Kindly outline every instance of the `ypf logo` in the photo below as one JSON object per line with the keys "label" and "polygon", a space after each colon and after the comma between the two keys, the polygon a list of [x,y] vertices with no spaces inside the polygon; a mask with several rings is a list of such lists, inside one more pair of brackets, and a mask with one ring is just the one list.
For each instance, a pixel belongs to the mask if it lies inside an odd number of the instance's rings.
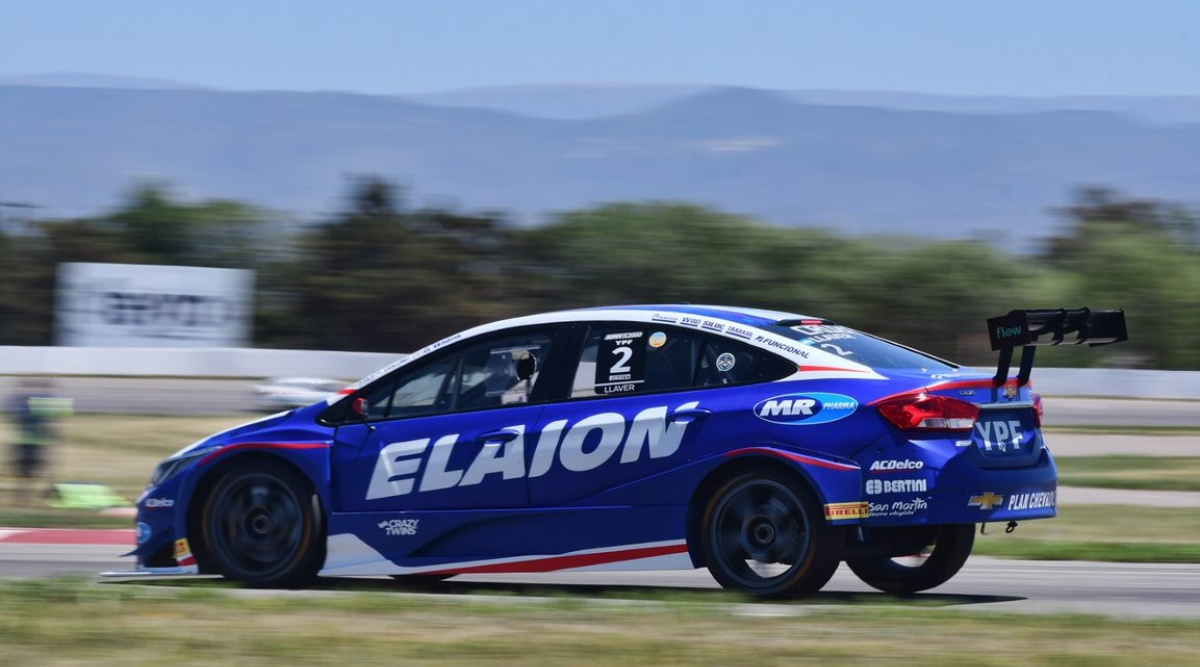
{"label": "ypf logo", "polygon": [[807,393],[783,395],[765,399],[754,406],[754,413],[758,418],[773,423],[787,425],[808,425],[828,423],[842,419],[854,413],[858,406],[858,401],[845,395],[826,393]]}

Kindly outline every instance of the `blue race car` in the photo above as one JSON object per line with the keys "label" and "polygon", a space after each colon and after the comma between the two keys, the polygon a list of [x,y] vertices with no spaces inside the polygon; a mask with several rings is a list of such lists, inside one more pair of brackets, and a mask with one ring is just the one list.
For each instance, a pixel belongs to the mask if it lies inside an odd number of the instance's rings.
{"label": "blue race car", "polygon": [[[216,573],[253,587],[300,586],[317,576],[386,575],[437,578],[469,573],[536,572],[584,569],[707,569],[721,585],[765,598],[817,592],[843,560],[867,584],[888,592],[911,593],[941,585],[961,568],[973,547],[975,524],[1050,518],[1056,514],[1056,468],[1042,440],[1039,399],[1028,384],[1035,346],[1062,343],[1106,344],[1126,339],[1123,312],[1076,310],[1017,311],[988,321],[989,336],[1002,358],[994,377],[822,319],[747,308],[651,305],[574,310],[519,318],[477,327],[437,342],[356,383],[332,399],[225,431],[187,447],[158,465],[137,507],[139,573]],[[1024,347],[1017,378],[1008,377],[1015,347]]]}

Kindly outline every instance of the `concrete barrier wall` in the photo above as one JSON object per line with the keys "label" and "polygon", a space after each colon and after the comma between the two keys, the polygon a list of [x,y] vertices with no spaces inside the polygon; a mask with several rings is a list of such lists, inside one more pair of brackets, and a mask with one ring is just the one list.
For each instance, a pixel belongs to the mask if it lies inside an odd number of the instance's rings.
{"label": "concrete barrier wall", "polygon": [[119,376],[261,378],[279,376],[317,377],[344,380],[354,380],[385,366],[404,355],[351,352],[336,352],[234,348],[117,348],[0,346],[0,375],[38,374]]}
{"label": "concrete barrier wall", "polygon": [[[385,366],[403,355],[395,354],[230,348],[111,348],[0,346],[0,375],[20,375],[31,374],[116,376],[260,378],[278,376],[299,376],[354,380]],[[1102,369],[1060,369],[1034,367],[1032,378],[1037,389],[1046,395],[1180,399],[1200,399],[1200,372]]]}
{"label": "concrete barrier wall", "polygon": [[1200,372],[1190,371],[1167,371],[1112,369],[1067,369],[1039,368],[1035,366],[1030,378],[1038,391],[1046,395],[1074,396],[1117,397],[1200,400]]}

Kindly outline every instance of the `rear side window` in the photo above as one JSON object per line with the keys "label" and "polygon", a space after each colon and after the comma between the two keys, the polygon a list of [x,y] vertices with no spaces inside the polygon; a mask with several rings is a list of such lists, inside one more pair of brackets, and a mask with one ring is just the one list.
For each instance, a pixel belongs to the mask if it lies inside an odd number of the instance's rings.
{"label": "rear side window", "polygon": [[784,335],[805,345],[840,356],[872,368],[909,369],[921,369],[929,371],[950,371],[956,369],[955,365],[937,358],[841,325],[823,323],[790,326],[780,325],[771,325],[763,328],[774,333]]}
{"label": "rear side window", "polygon": [[735,341],[695,331],[631,324],[627,325],[600,325],[590,328],[575,370],[571,398],[581,398],[704,388],[778,379],[796,372],[796,365]]}

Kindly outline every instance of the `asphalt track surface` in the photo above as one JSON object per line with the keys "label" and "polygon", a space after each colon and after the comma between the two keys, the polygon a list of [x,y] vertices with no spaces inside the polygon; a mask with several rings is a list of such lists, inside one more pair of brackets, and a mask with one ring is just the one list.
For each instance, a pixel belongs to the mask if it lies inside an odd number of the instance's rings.
{"label": "asphalt track surface", "polygon": [[[90,412],[165,415],[185,415],[253,413],[257,411],[251,381],[244,380],[149,378],[69,377],[57,379],[59,391],[74,398],[79,412]],[[1089,399],[1050,396],[1045,399],[1045,421],[1047,426],[1139,426],[1200,428],[1200,401],[1159,400]]]}
{"label": "asphalt track surface", "polygon": [[[1130,563],[1062,562],[1027,561],[974,557],[951,582],[912,598],[925,604],[963,609],[969,613],[1086,613],[1122,618],[1200,618],[1200,565],[1157,565]],[[582,595],[594,594],[612,598],[653,589],[684,589],[701,592],[719,589],[705,570],[687,571],[649,571],[462,576],[431,586],[406,584],[386,578],[321,579],[313,588],[322,591],[353,591],[372,590],[417,595],[490,595],[538,597],[565,590]],[[128,570],[132,561],[118,557],[132,540],[132,531],[70,531],[79,535],[63,540],[63,531],[46,531],[59,534],[49,541],[69,543],[43,544],[34,539],[0,539],[0,570],[5,578],[23,579],[70,575],[93,579],[98,572]],[[847,604],[869,606],[898,604],[898,599],[867,587],[843,566],[822,592],[801,602],[766,604],[746,613],[780,614],[799,613],[797,607],[826,604]],[[138,585],[138,578],[105,578],[100,581],[115,585]],[[127,541],[126,545],[114,544],[114,537]],[[83,532],[100,536],[91,540]]]}

